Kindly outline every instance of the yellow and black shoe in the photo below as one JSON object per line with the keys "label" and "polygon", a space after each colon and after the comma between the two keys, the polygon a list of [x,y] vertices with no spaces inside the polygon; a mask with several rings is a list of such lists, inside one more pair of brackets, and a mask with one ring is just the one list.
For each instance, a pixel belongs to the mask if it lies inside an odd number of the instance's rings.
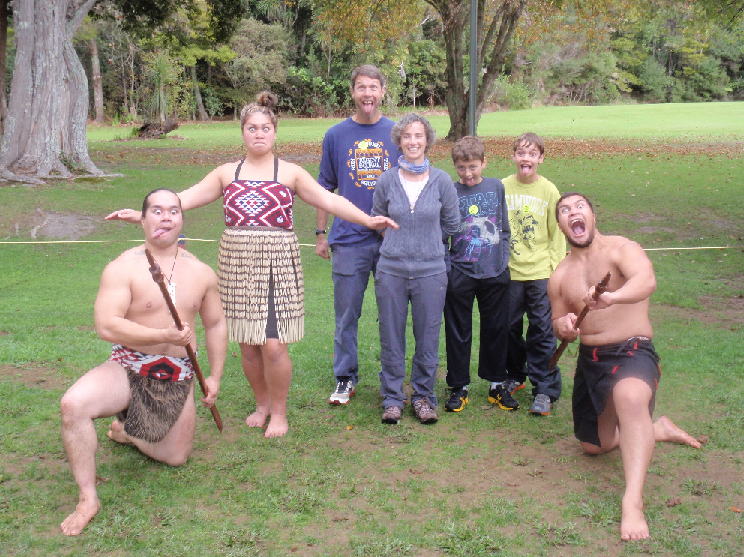
{"label": "yellow and black shoe", "polygon": [[445,410],[451,412],[460,412],[468,402],[468,390],[465,388],[454,388],[445,404]]}
{"label": "yellow and black shoe", "polygon": [[497,404],[502,409],[510,411],[518,409],[519,405],[518,401],[512,397],[508,390],[504,389],[503,385],[499,385],[494,388],[489,390],[488,401],[493,404]]}

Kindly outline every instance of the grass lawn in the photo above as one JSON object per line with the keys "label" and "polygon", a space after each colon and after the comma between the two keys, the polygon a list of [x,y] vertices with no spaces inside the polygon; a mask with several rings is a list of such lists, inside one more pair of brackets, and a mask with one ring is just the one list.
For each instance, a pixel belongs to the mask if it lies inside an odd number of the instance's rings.
{"label": "grass lawn", "polygon": [[[408,406],[399,427],[380,424],[379,343],[371,283],[360,324],[360,385],[349,407],[330,407],[325,400],[332,390],[333,294],[329,263],[314,255],[314,211],[298,199],[295,216],[306,281],[306,338],[289,348],[295,369],[289,405],[290,434],[269,441],[243,424],[254,404],[232,343],[218,404],[226,429],[220,436],[208,411],[199,408],[194,452],[185,467],[170,468],[105,438],[110,420],[97,420],[100,512],[79,538],[65,538],[58,525],[74,508],[78,494],[60,440],[59,399],[81,374],[106,359],[111,349],[93,330],[93,304],[104,265],[143,236],[137,227],[102,220],[111,210],[139,204],[147,191],[165,185],[179,191],[199,180],[219,162],[237,158],[241,143],[235,123],[187,124],[175,132],[181,139],[141,142],[113,140],[128,133],[126,128],[90,127],[90,154],[103,169],[124,174],[122,178],[65,182],[36,187],[0,186],[0,297],[0,412],[0,540],[5,554],[22,556],[70,555],[167,556],[171,555],[428,557],[441,556],[741,556],[744,537],[744,397],[742,333],[744,327],[744,155],[741,149],[744,103],[547,108],[484,115],[480,130],[487,143],[489,177],[511,174],[509,142],[524,130],[546,135],[548,156],[540,171],[563,191],[580,190],[594,200],[600,231],[630,237],[649,250],[659,285],[650,302],[663,375],[655,409],[695,435],[710,438],[702,450],[658,444],[646,482],[646,510],[653,538],[643,543],[619,542],[620,499],[624,487],[619,453],[596,458],[583,455],[573,435],[570,402],[576,346],[562,356],[563,396],[547,419],[529,416],[529,388],[516,393],[523,408],[510,414],[486,403],[487,384],[476,378],[477,350],[473,350],[471,403],[459,414],[441,412],[437,425],[420,426]],[[335,120],[281,120],[279,153],[316,174],[321,136]],[[215,204],[186,214],[187,248],[215,268],[222,208]],[[432,150],[433,163],[456,176],[445,145]],[[444,401],[446,361],[442,334],[437,394]],[[101,243],[27,244],[73,236]],[[431,117],[443,137],[447,132],[447,116]]]}

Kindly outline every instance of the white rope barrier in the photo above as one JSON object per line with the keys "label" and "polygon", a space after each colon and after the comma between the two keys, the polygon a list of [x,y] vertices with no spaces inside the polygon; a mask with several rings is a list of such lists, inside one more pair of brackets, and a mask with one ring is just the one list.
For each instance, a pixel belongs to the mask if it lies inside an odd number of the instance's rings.
{"label": "white rope barrier", "polygon": [[[0,241],[0,245],[21,244],[41,245],[47,244],[106,243],[144,243],[142,238],[137,240],[63,240],[41,241]],[[694,250],[714,250],[737,249],[744,249],[744,245],[740,246],[731,246],[728,245],[724,246],[679,247],[643,248],[646,251],[671,251]],[[180,241],[203,242],[211,243],[220,241],[218,240],[193,238],[181,238]],[[303,247],[315,247],[315,244],[298,244]]]}

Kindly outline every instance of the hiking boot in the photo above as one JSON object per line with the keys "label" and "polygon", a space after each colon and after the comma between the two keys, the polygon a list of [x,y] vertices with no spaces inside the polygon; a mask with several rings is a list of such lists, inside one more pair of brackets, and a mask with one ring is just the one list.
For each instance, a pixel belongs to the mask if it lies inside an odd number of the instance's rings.
{"label": "hiking boot", "polygon": [[519,403],[513,398],[508,390],[506,390],[503,384],[489,390],[488,401],[493,404],[497,404],[502,409],[509,411],[519,409]]}
{"label": "hiking boot", "polygon": [[398,424],[401,418],[402,414],[402,408],[395,406],[390,406],[384,409],[382,416],[382,423],[396,425]]}
{"label": "hiking boot", "polygon": [[355,393],[355,386],[350,378],[339,378],[336,389],[328,399],[329,404],[336,405],[344,405],[348,404]]}
{"label": "hiking boot", "polygon": [[468,402],[468,390],[464,388],[453,388],[450,396],[445,405],[445,410],[452,412],[460,412]]}
{"label": "hiking boot", "polygon": [[432,424],[438,422],[438,417],[427,398],[421,398],[413,402],[414,411],[416,416],[422,424]]}
{"label": "hiking boot", "polygon": [[506,391],[507,392],[512,395],[518,390],[525,388],[524,382],[520,382],[513,379],[509,379],[501,383]]}
{"label": "hiking boot", "polygon": [[530,413],[537,415],[541,415],[546,416],[550,415],[550,412],[552,407],[552,403],[549,395],[543,394],[538,394],[535,398],[533,403],[530,409]]}

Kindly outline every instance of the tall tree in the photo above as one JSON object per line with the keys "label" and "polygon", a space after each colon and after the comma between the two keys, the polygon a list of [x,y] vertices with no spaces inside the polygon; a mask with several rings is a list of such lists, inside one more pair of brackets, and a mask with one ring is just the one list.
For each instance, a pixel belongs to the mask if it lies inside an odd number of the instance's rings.
{"label": "tall tree", "polygon": [[[73,46],[74,34],[89,11],[100,0],[18,0],[18,6],[14,5],[14,26],[16,30],[17,50],[6,124],[0,148],[0,178],[37,183],[46,178],[72,176],[71,168],[95,175],[103,175],[88,155],[86,128],[88,109],[88,87],[86,75]],[[131,26],[152,27],[161,23],[180,6],[194,7],[194,0],[111,0]],[[244,3],[234,0],[208,0],[215,35],[228,35],[234,28],[234,18],[245,9]]]}
{"label": "tall tree", "polygon": [[63,176],[72,175],[68,167],[72,162],[91,174],[101,174],[88,155],[86,133],[88,106],[87,78],[72,44],[73,35],[96,0],[22,0],[14,11],[14,27],[16,31],[17,50],[6,124],[0,151],[0,175],[6,179],[39,182],[39,178],[50,177],[54,173]]}
{"label": "tall tree", "polygon": [[[476,70],[481,79],[476,95],[476,126],[493,85],[500,74],[505,61],[511,40],[527,4],[527,0],[502,0],[495,2],[484,0],[478,0]],[[467,134],[469,128],[468,103],[468,73],[464,65],[464,42],[470,14],[470,2],[466,0],[424,0],[438,12],[441,18],[446,49],[446,72],[448,87],[445,95],[451,123],[448,139],[457,140]]]}
{"label": "tall tree", "polygon": [[7,118],[7,87],[6,72],[8,19],[10,12],[10,0],[0,0],[0,134],[3,134],[5,122]]}

